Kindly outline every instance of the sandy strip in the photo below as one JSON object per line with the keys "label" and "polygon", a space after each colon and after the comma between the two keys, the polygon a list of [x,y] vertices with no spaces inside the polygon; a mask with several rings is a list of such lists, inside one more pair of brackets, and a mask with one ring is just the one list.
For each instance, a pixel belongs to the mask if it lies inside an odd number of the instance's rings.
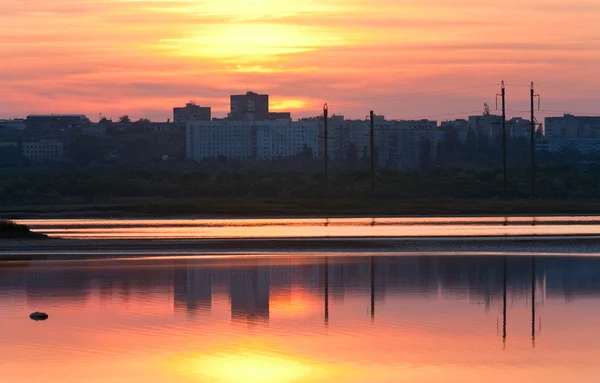
{"label": "sandy strip", "polygon": [[498,237],[388,238],[286,238],[274,239],[270,238],[236,239],[197,239],[171,240],[167,239],[133,240],[122,239],[116,240],[85,240],[63,239],[31,240],[0,240],[0,260],[29,259],[52,257],[81,257],[108,258],[129,253],[151,256],[158,256],[184,254],[245,253],[276,252],[286,253],[309,252],[341,252],[358,253],[362,252],[413,253],[433,252],[450,254],[467,252],[474,253],[538,253],[563,255],[568,254],[595,255],[600,253],[600,236],[525,236],[521,237]]}

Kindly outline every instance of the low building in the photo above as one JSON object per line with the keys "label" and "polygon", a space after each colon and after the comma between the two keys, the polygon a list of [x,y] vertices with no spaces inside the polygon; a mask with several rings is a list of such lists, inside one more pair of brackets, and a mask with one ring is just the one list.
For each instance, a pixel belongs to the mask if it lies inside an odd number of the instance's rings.
{"label": "low building", "polygon": [[160,122],[151,122],[147,124],[147,129],[158,132],[184,132],[186,128],[186,123],[180,123]]}
{"label": "low building", "polygon": [[90,136],[97,136],[97,137],[106,135],[107,131],[107,124],[103,123],[93,123],[88,126],[83,128],[82,128],[81,132],[83,135]]}
{"label": "low building", "polygon": [[63,159],[63,145],[61,142],[53,140],[42,140],[37,142],[23,142],[21,145],[22,155],[34,163],[47,163],[59,161]]}
{"label": "low building", "polygon": [[459,141],[465,143],[467,140],[469,129],[469,121],[465,119],[458,119],[454,120],[446,121],[441,122],[440,127],[442,134],[443,137],[446,132],[451,129],[454,130]]}
{"label": "low building", "polygon": [[90,120],[85,115],[75,114],[52,114],[50,115],[29,115],[26,119],[27,127],[31,132],[48,133],[54,133],[77,132],[81,131],[82,128],[87,126],[90,124]]}
{"label": "low building", "polygon": [[188,102],[185,107],[177,107],[173,108],[173,122],[178,123],[185,123],[189,121],[211,121],[211,107],[202,107],[197,105],[193,102]]}
{"label": "low building", "polygon": [[23,119],[0,119],[0,130],[6,129],[7,130],[14,130],[21,131],[26,129],[27,125],[26,121]]}

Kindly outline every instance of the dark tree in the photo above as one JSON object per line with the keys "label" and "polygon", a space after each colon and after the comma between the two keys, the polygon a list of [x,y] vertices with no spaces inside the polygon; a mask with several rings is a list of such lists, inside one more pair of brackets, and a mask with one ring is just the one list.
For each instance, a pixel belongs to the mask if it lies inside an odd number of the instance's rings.
{"label": "dark tree", "polygon": [[477,152],[477,137],[475,132],[473,129],[469,129],[467,134],[466,143],[466,152],[468,156],[469,160],[474,160],[476,156]]}
{"label": "dark tree", "polygon": [[426,138],[421,141],[420,145],[419,158],[419,167],[421,171],[427,171],[431,169],[432,165],[432,160],[431,143],[429,139]]}

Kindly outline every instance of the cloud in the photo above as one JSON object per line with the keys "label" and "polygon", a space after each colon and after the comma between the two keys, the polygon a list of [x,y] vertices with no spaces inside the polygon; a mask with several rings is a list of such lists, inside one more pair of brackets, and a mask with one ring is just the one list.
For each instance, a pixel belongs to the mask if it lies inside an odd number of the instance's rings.
{"label": "cloud", "polygon": [[[498,82],[527,83],[532,80],[554,83],[600,87],[600,81],[593,71],[600,65],[600,28],[596,20],[600,4],[594,0],[575,0],[567,4],[560,0],[504,0],[502,9],[491,3],[469,0],[375,0],[337,0],[333,1],[293,0],[54,0],[0,0],[0,82],[0,117],[29,113],[33,110],[103,113],[127,111],[131,115],[151,112],[153,116],[168,117],[172,106],[193,98],[224,114],[228,104],[228,95],[249,89],[270,93],[275,103],[294,106],[296,115],[318,113],[323,101],[348,108],[345,114],[362,116],[374,98],[389,116],[398,107],[397,96],[418,91]],[[466,110],[485,93],[453,92],[451,106]],[[435,114],[437,106],[425,97],[410,102],[414,112]],[[584,102],[591,107],[599,102],[597,95]],[[568,92],[553,94],[568,101]]]}

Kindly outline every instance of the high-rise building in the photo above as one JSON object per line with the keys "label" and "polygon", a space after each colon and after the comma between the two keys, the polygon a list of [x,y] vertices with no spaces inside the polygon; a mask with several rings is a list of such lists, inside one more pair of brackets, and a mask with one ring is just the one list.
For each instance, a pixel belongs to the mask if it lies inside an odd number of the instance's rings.
{"label": "high-rise building", "polygon": [[473,130],[480,142],[487,142],[491,144],[501,136],[502,124],[502,116],[490,114],[486,112],[485,114],[477,116],[468,116],[468,129]]}
{"label": "high-rise building", "polygon": [[547,142],[547,150],[552,151],[559,151],[566,148],[571,149],[575,149],[584,152],[600,151],[600,116],[577,116],[569,114],[559,117],[546,117],[544,126],[545,130],[545,138]]}
{"label": "high-rise building", "polygon": [[185,123],[189,121],[211,121],[211,107],[203,107],[199,106],[192,102],[188,102],[185,107],[177,107],[173,108],[173,122],[178,123]]}
{"label": "high-rise building", "polygon": [[421,120],[409,121],[395,121],[376,138],[378,142],[377,149],[380,163],[391,169],[400,170],[417,170],[422,161],[430,161],[434,159],[437,140],[437,122],[429,120]]}
{"label": "high-rise building", "polygon": [[263,95],[252,92],[248,92],[244,95],[230,95],[230,112],[227,117],[232,120],[264,120],[268,119],[269,109],[269,96],[265,94]]}

